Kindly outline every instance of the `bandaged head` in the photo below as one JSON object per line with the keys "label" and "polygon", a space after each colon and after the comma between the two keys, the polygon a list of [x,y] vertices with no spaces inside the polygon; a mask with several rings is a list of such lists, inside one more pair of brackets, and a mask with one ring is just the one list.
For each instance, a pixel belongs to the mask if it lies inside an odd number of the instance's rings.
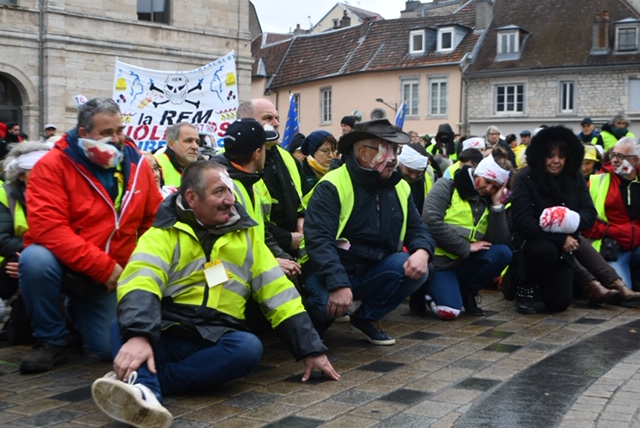
{"label": "bandaged head", "polygon": [[509,179],[510,171],[504,169],[498,165],[493,157],[493,155],[489,155],[482,160],[478,165],[474,171],[474,175],[498,182],[501,186]]}
{"label": "bandaged head", "polygon": [[417,151],[411,147],[407,145],[402,148],[402,152],[398,157],[399,164],[400,163],[406,167],[415,170],[420,171],[424,170],[427,166],[428,162],[428,157],[421,154]]}

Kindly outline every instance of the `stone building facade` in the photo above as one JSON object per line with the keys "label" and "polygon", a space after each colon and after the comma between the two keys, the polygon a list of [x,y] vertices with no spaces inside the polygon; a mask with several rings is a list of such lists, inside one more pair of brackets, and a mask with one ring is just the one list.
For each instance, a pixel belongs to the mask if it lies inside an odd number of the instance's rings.
{"label": "stone building facade", "polygon": [[[115,64],[116,59],[142,67],[170,71],[182,71],[199,67],[235,50],[240,100],[249,99],[252,61],[250,47],[251,41],[250,14],[256,12],[248,0],[168,0],[151,2],[147,0],[118,0],[92,2],[84,0],[0,0],[0,121],[17,120],[32,139],[36,138],[45,123],[55,123],[60,131],[75,125],[77,108],[73,98],[78,93],[90,98],[98,96],[111,96]],[[167,9],[145,14],[153,3],[162,4]]]}
{"label": "stone building facade", "polygon": [[[470,133],[474,135],[483,135],[490,124],[499,124],[502,134],[518,133],[524,129],[532,130],[541,124],[552,125],[562,125],[572,128],[576,133],[580,131],[580,122],[583,117],[590,116],[599,127],[611,118],[613,114],[619,111],[626,111],[632,120],[632,132],[640,132],[636,111],[633,107],[634,103],[630,96],[633,87],[640,84],[640,73],[637,68],[591,70],[587,72],[540,74],[493,78],[474,79],[469,87],[467,99]],[[496,114],[494,110],[494,86],[501,84],[524,84],[525,108],[523,113],[505,114]],[[560,104],[562,84],[566,82],[573,82],[575,86],[575,110],[568,112],[563,112]]]}

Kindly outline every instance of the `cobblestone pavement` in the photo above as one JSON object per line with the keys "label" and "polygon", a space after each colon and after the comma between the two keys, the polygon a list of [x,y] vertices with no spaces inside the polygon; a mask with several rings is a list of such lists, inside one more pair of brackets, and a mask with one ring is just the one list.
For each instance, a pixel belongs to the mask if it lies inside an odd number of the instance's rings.
{"label": "cobblestone pavement", "polygon": [[[349,330],[347,324],[334,324],[325,336],[333,365],[343,376],[336,382],[315,377],[306,383],[299,382],[303,364],[294,361],[275,336],[264,337],[265,355],[258,369],[246,378],[215,389],[205,396],[166,397],[165,405],[174,414],[176,427],[377,427],[581,427],[640,427],[638,408],[640,404],[640,310],[613,306],[593,308],[577,300],[568,311],[557,314],[520,315],[497,291],[483,291],[481,307],[487,312],[484,317],[461,316],[458,320],[443,322],[428,316],[412,315],[406,302],[384,319],[385,329],[398,339],[395,346],[383,347],[371,345]],[[110,365],[87,355],[73,355],[70,362],[40,375],[21,375],[18,370],[20,360],[29,347],[0,347],[0,427],[54,426],[61,427],[101,426],[121,427],[99,411],[90,398],[90,382],[110,370]]]}

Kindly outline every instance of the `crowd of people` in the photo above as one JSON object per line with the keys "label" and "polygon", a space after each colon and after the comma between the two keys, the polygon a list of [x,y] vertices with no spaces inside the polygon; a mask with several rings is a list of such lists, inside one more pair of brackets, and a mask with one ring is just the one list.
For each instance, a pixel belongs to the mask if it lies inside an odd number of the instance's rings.
{"label": "crowd of people", "polygon": [[249,374],[259,363],[263,350],[259,335],[266,329],[274,330],[304,367],[302,381],[308,380],[315,369],[333,381],[341,378],[327,357],[322,338],[335,321],[349,322],[349,328],[373,345],[390,346],[397,341],[381,324],[385,316],[406,301],[411,312],[450,321],[463,313],[482,317],[478,292],[497,283],[521,314],[566,310],[578,295],[595,304],[632,304],[640,300],[640,142],[628,131],[629,119],[618,113],[598,131],[589,117],[583,119],[578,136],[564,126],[544,126],[503,137],[497,126],[489,126],[484,136],[457,136],[449,124],[441,124],[433,138],[395,127],[385,119],[363,122],[351,115],[342,118],[340,137],[323,130],[295,135],[287,151],[280,145],[278,110],[268,99],[256,99],[239,104],[237,119],[227,127],[221,152],[205,154],[195,126],[181,122],[166,129],[166,146],[154,153],[142,153],[125,134],[118,104],[107,98],[94,98],[79,107],[77,126],[56,138],[56,126],[48,123],[37,143],[20,134],[19,124],[9,123],[0,138],[9,143],[3,165],[4,181],[0,190],[0,298],[11,303],[13,318],[21,301],[29,322],[24,342],[4,334],[15,343],[34,342],[33,349],[22,358],[21,373],[41,373],[67,361],[70,347],[83,348],[113,363],[114,370],[92,384],[92,395],[97,405],[112,418],[140,427],[168,427],[174,418],[162,405],[163,395],[202,392]]}

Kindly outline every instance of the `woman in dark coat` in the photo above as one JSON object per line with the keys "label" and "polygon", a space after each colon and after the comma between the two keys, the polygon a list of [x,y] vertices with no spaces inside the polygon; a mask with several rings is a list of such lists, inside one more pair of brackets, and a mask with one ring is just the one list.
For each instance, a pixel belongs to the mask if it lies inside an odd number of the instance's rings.
{"label": "woman in dark coat", "polygon": [[523,249],[526,282],[519,286],[517,298],[518,311],[522,313],[534,313],[533,300],[534,289],[539,287],[543,303],[553,311],[564,311],[572,302],[574,277],[578,287],[582,288],[591,303],[604,303],[619,296],[613,284],[618,277],[585,237],[580,236],[579,232],[590,227],[596,219],[596,212],[580,169],[584,153],[584,147],[570,129],[562,126],[554,126],[542,130],[535,135],[526,151],[527,167],[516,178],[511,198],[516,247]]}

